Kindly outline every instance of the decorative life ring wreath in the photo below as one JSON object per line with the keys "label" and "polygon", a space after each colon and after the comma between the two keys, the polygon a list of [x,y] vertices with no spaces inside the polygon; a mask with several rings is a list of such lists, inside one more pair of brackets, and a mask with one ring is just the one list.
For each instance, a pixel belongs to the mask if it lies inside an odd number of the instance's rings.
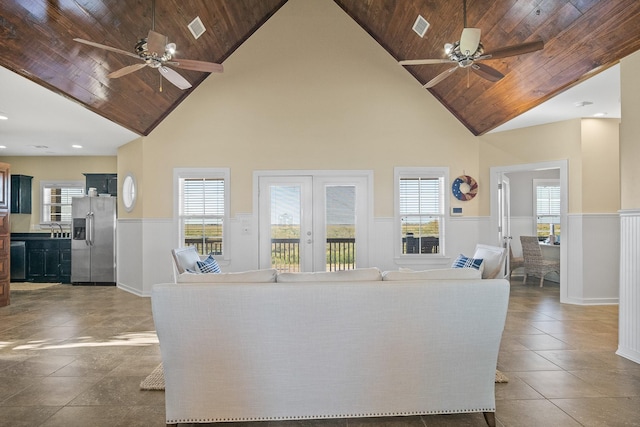
{"label": "decorative life ring wreath", "polygon": [[472,199],[476,196],[478,189],[478,185],[474,178],[470,176],[466,175],[461,175],[455,179],[452,185],[452,191],[454,196],[459,200],[463,201],[467,201]]}

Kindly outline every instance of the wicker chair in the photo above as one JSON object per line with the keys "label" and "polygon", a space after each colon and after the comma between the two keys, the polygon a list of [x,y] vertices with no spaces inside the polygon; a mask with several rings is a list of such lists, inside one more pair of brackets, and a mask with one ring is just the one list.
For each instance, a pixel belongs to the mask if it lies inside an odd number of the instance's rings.
{"label": "wicker chair", "polygon": [[509,279],[510,279],[513,272],[515,270],[519,268],[524,267],[524,258],[522,257],[514,257],[513,254],[511,246],[509,246]]}
{"label": "wicker chair", "polygon": [[560,262],[543,258],[538,239],[536,236],[520,236],[520,240],[522,245],[524,262],[524,276],[523,283],[525,283],[528,275],[540,276],[540,287],[543,287],[544,276],[551,272],[560,272]]}

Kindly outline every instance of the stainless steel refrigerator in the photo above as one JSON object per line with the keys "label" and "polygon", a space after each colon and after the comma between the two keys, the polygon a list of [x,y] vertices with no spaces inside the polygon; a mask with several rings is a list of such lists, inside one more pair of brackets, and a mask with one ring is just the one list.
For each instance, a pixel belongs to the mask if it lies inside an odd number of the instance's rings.
{"label": "stainless steel refrigerator", "polygon": [[116,197],[90,197],[86,196],[72,198],[72,245],[71,278],[72,284],[115,284],[116,278]]}

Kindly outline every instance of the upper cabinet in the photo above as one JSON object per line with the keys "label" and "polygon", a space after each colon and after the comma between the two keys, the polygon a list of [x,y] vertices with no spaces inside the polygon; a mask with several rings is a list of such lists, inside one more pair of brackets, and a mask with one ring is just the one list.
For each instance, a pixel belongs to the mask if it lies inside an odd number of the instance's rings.
{"label": "upper cabinet", "polygon": [[117,195],[117,174],[113,173],[84,173],[85,177],[86,177],[85,194],[89,194],[88,193],[89,188],[96,188],[98,194],[109,194],[114,197],[118,196]]}
{"label": "upper cabinet", "polygon": [[11,175],[11,213],[30,214],[32,213],[32,179],[33,177],[25,175]]}

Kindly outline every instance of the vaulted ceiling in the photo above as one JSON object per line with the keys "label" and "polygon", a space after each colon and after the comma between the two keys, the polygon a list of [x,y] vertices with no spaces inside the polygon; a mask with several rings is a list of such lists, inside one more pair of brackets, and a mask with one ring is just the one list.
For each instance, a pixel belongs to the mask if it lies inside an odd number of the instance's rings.
{"label": "vaulted ceiling", "polygon": [[[176,57],[222,63],[288,0],[156,0],[154,20],[152,0],[3,0],[0,12],[0,65],[18,73],[39,84],[74,100],[114,122],[141,135],[147,135],[207,77],[208,73],[177,69],[194,87],[182,91],[165,80],[160,92],[160,75],[156,69],[146,67],[120,78],[108,78],[106,74],[141,61],[130,56],[74,42],[75,37],[132,52],[139,39],[144,38],[152,27],[178,46]],[[537,40],[544,41],[544,50],[517,56],[483,61],[506,76],[493,83],[461,68],[429,90],[449,111],[476,136],[485,133],[640,49],[640,1],[633,0],[467,0],[467,27],[480,27],[485,51]],[[463,0],[333,0],[340,7],[396,60],[432,58],[445,58],[443,45],[459,40],[464,25]],[[423,85],[450,67],[451,63],[405,67]],[[423,38],[411,29],[419,14],[431,24]],[[187,26],[197,16],[207,30],[197,40]]]}

